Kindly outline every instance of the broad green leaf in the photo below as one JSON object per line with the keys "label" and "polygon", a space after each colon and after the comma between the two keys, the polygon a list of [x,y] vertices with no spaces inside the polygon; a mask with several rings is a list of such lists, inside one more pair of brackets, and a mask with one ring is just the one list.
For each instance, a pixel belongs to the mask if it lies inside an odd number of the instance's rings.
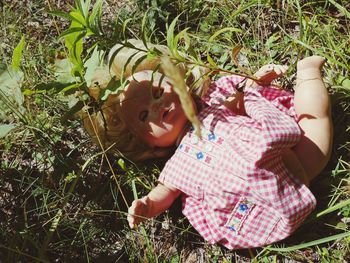
{"label": "broad green leaf", "polygon": [[23,49],[25,46],[25,41],[24,34],[21,38],[21,39],[17,46],[15,47],[12,58],[12,68],[15,70],[19,70],[20,68],[20,63],[22,56]]}
{"label": "broad green leaf", "polygon": [[73,75],[76,75],[75,72],[78,72],[81,77],[83,74],[84,69],[83,64],[81,57],[81,55],[83,51],[83,38],[85,37],[85,33],[82,33],[78,35],[74,43],[73,42],[73,47],[72,56],[74,53],[74,57],[73,61],[74,65],[75,66],[73,70],[74,70]]}
{"label": "broad green leaf", "polygon": [[214,42],[212,41],[220,35],[226,32],[242,32],[242,30],[232,27],[228,27],[221,29],[217,31],[210,37],[208,41],[209,43]]}
{"label": "broad green leaf", "polygon": [[3,138],[8,134],[14,129],[16,128],[16,125],[14,124],[0,124],[0,138]]}
{"label": "broad green leaf", "polygon": [[[77,71],[80,76],[82,76],[83,70],[83,63],[81,58],[81,54],[83,50],[83,37],[85,36],[86,32],[80,33],[82,32],[76,32],[65,36],[65,44],[69,52],[69,57],[70,61],[73,65],[71,68],[74,76],[75,76]],[[72,21],[70,28],[75,28],[82,27],[82,25],[75,21]]]}
{"label": "broad green leaf", "polygon": [[104,52],[98,50],[98,46],[95,46],[95,47],[90,57],[84,64],[85,69],[85,73],[84,78],[87,85],[89,87],[94,74],[97,68],[102,65],[103,62]]}
{"label": "broad green leaf", "polygon": [[87,27],[87,24],[83,15],[80,13],[76,11],[71,11],[69,14],[72,20],[74,20],[85,27]]}
{"label": "broad green leaf", "polygon": [[74,66],[72,62],[68,59],[67,58],[65,59],[57,59],[55,62],[54,68],[56,79],[57,82],[62,83],[69,83],[76,82],[76,78],[72,75],[72,71]]}
{"label": "broad green leaf", "polygon": [[18,70],[16,71],[11,68],[9,68],[1,72],[0,79],[0,119],[8,120],[8,113],[13,112],[20,114],[24,112],[25,108],[23,107],[24,97],[21,91],[21,86],[24,79],[24,73]]}

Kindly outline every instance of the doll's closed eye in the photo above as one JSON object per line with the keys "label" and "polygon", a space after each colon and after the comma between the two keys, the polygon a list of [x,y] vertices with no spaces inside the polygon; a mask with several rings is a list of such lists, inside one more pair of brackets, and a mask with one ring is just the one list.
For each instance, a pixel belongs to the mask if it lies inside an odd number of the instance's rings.
{"label": "doll's closed eye", "polygon": [[148,116],[148,110],[145,110],[140,112],[138,117],[141,122],[145,122]]}

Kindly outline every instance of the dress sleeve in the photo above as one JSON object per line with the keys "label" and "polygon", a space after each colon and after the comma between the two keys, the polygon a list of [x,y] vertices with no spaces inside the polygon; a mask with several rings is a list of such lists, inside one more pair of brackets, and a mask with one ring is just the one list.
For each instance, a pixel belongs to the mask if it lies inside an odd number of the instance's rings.
{"label": "dress sleeve", "polygon": [[211,84],[207,92],[203,98],[203,101],[207,104],[211,106],[212,105],[221,105],[226,99],[228,97],[237,92],[236,87],[244,78],[240,76],[236,75],[232,75],[230,76],[226,76],[222,77],[216,81]]}
{"label": "dress sleeve", "polygon": [[249,88],[245,89],[244,103],[247,115],[249,116],[261,126],[261,133],[253,135],[253,139],[256,146],[256,152],[259,156],[256,156],[257,164],[269,161],[272,158],[280,154],[281,150],[285,148],[289,148],[295,145],[300,140],[301,134],[300,128],[294,118],[293,118],[284,112],[280,110],[270,101],[263,96],[257,89]]}

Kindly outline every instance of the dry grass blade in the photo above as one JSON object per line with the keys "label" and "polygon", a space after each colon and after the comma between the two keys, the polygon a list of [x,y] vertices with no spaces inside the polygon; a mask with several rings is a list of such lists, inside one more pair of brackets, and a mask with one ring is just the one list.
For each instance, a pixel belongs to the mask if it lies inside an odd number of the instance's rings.
{"label": "dry grass blade", "polygon": [[164,71],[165,75],[167,75],[171,79],[174,90],[178,95],[180,99],[181,104],[184,110],[185,114],[188,119],[193,125],[195,129],[195,133],[200,139],[201,137],[200,126],[200,122],[197,117],[193,104],[192,100],[188,92],[186,84],[184,78],[179,70],[171,61],[169,57],[163,56],[161,59],[162,63],[162,67]]}

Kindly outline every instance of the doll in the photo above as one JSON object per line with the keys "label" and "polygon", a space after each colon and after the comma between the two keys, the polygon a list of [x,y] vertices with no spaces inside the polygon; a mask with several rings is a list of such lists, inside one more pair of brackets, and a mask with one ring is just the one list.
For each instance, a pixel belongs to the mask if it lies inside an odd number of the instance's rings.
{"label": "doll", "polygon": [[146,196],[133,202],[128,212],[128,221],[131,228],[145,220],[158,215],[170,207],[174,200],[181,195],[183,207],[182,211],[196,230],[211,244],[220,243],[230,249],[235,249],[262,246],[284,239],[292,233],[315,207],[316,201],[308,186],[311,180],[319,174],[329,159],[332,142],[332,122],[330,112],[330,103],[327,91],[322,80],[321,71],[324,61],[323,57],[313,56],[299,61],[297,65],[297,81],[294,94],[273,87],[268,84],[287,70],[284,66],[268,65],[257,72],[260,82],[234,75],[223,77],[212,83],[202,99],[201,109],[193,100],[201,126],[202,139],[195,136],[192,129],[185,116],[178,97],[173,88],[171,78],[153,70],[145,69],[132,73],[124,90],[116,95],[113,103],[108,104],[111,118],[115,118],[115,125],[123,125],[124,132],[129,130],[130,142],[127,147],[133,148],[142,145],[143,149],[151,149],[141,158],[166,156],[171,148],[176,146],[175,152],[167,162],[159,177],[157,186]]}

